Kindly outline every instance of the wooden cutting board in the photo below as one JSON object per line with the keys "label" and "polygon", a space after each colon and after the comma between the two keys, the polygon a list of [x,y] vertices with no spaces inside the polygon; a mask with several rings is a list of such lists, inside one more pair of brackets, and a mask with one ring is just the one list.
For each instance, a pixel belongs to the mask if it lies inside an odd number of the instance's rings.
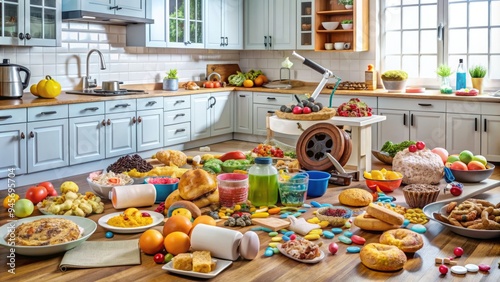
{"label": "wooden cutting board", "polygon": [[[239,65],[237,64],[207,64],[207,78],[211,73],[216,72],[221,75],[221,81],[228,83],[228,77],[233,74],[237,74],[237,71],[241,71]],[[212,80],[216,79],[212,76]]]}

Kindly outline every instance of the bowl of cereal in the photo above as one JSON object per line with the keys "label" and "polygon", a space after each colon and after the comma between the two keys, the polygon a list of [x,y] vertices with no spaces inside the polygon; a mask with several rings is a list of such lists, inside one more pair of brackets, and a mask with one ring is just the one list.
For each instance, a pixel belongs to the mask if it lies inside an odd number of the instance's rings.
{"label": "bowl of cereal", "polygon": [[109,199],[109,195],[111,191],[114,186],[119,186],[130,185],[134,183],[133,179],[127,175],[122,173],[118,174],[111,172],[101,171],[97,171],[89,174],[87,181],[91,189],[102,198]]}

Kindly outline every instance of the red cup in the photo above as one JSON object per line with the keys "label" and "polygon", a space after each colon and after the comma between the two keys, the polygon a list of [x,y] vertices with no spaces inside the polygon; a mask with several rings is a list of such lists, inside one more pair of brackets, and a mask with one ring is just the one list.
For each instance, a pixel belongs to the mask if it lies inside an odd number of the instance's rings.
{"label": "red cup", "polygon": [[246,202],[248,197],[248,190],[249,186],[248,181],[248,175],[239,173],[225,173],[217,176],[218,187],[219,193],[219,199],[221,206],[228,207],[232,207],[239,203]]}

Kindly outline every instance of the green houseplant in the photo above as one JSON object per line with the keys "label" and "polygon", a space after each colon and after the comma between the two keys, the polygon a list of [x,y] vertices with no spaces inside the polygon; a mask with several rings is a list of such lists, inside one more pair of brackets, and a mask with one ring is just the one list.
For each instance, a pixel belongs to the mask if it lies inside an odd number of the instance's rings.
{"label": "green houseplant", "polygon": [[471,77],[473,88],[477,89],[480,95],[483,91],[483,81],[487,71],[486,67],[485,67],[481,65],[475,65],[469,69],[469,73]]}
{"label": "green houseplant", "polygon": [[338,0],[338,4],[340,5],[344,5],[346,9],[350,10],[351,9],[352,9],[353,4],[353,0]]}
{"label": "green houseplant", "polygon": [[353,21],[352,19],[341,20],[341,25],[344,30],[352,29]]}
{"label": "green houseplant", "polygon": [[381,78],[385,89],[389,91],[390,92],[403,92],[405,91],[406,83],[408,76],[407,72],[406,72],[402,70],[390,70],[383,73],[382,72]]}
{"label": "green houseplant", "polygon": [[178,74],[177,69],[170,69],[166,76],[164,77],[163,84],[163,90],[174,91],[178,90]]}
{"label": "green houseplant", "polygon": [[450,84],[450,80],[449,77],[453,72],[449,66],[444,64],[442,64],[437,68],[436,72],[437,74],[440,78],[440,93],[445,94],[451,94],[453,90]]}

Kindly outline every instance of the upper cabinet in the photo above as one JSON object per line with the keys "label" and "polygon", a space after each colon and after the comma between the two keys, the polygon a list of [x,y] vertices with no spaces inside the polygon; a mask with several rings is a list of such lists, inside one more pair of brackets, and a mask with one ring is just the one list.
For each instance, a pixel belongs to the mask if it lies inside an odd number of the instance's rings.
{"label": "upper cabinet", "polygon": [[[333,43],[331,51],[345,51],[349,52],[356,51],[367,51],[369,47],[368,41],[369,31],[369,0],[353,0],[353,6],[348,9],[343,5],[339,5],[337,0],[331,1],[315,0],[314,11],[315,16],[314,27],[316,33],[314,45],[316,51],[325,51],[325,43]],[[323,27],[322,22],[338,22],[338,26],[331,30],[327,30]],[[353,22],[351,26],[341,25],[344,20],[349,20]],[[338,42],[337,47],[334,44]]]}
{"label": "upper cabinet", "polygon": [[[76,11],[80,10],[99,13],[107,14],[111,14],[123,16],[128,16],[132,17],[145,18],[145,4],[146,0],[63,0],[63,11]],[[43,0],[39,0],[40,2]]]}
{"label": "upper cabinet", "polygon": [[297,36],[297,49],[306,50],[314,50],[314,19],[313,15],[314,7],[314,0],[297,0]]}
{"label": "upper cabinet", "polygon": [[0,45],[30,46],[60,46],[61,20],[61,0],[22,0],[20,1],[0,1],[0,14],[2,21],[0,28]]}
{"label": "upper cabinet", "polygon": [[207,0],[205,23],[205,47],[209,49],[243,49],[243,0]]}
{"label": "upper cabinet", "polygon": [[250,1],[245,1],[245,50],[292,50],[296,48],[296,26],[297,20],[296,12],[297,2],[288,0],[254,0]]}

